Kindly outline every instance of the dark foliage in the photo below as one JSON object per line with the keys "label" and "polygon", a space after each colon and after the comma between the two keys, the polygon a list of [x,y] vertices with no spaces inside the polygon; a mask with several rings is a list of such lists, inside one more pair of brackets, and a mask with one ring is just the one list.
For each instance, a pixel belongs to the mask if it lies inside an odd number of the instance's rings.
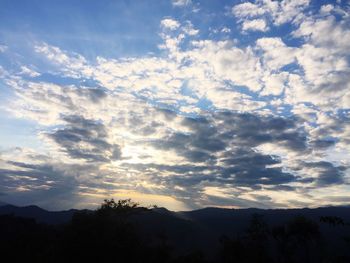
{"label": "dark foliage", "polygon": [[[320,225],[317,222],[303,216],[294,217],[279,225],[269,225],[262,214],[251,213],[251,218],[242,234],[235,236],[231,233],[227,233],[217,240],[217,246],[210,246],[198,248],[194,245],[184,251],[178,251],[176,243],[162,229],[146,235],[142,228],[133,218],[145,218],[156,210],[140,207],[129,199],[116,201],[112,199],[104,201],[100,208],[94,211],[77,211],[67,224],[49,225],[38,223],[32,219],[18,217],[11,215],[0,215],[0,247],[1,257],[12,262],[95,262],[180,263],[184,262],[193,263],[293,263],[309,263],[316,262],[323,263],[350,262],[349,256],[336,249],[330,249],[331,246],[320,230],[321,226],[327,226],[330,231],[339,231],[336,242],[350,249],[350,237],[342,234],[350,226],[342,218],[331,216],[320,217]],[[160,209],[156,208],[158,212],[166,213]],[[154,221],[146,221],[150,223],[158,224]]]}

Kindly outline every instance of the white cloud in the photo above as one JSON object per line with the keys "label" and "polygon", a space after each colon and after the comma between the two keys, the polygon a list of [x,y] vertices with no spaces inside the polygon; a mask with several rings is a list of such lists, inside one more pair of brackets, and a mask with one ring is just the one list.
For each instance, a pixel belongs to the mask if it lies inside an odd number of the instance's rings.
{"label": "white cloud", "polygon": [[265,14],[267,11],[259,5],[258,4],[254,4],[250,2],[247,2],[233,6],[232,11],[232,13],[236,16],[241,18],[244,17],[256,17]]}
{"label": "white cloud", "polygon": [[[283,2],[279,2],[279,6],[278,11],[275,12],[273,9],[272,14],[275,24],[278,25],[292,21],[300,15],[303,11],[305,9],[309,6],[310,2],[310,0],[292,0],[294,1],[286,0],[281,1]],[[272,4],[272,1],[270,1],[270,4]]]}
{"label": "white cloud", "polygon": [[180,23],[179,22],[175,20],[170,18],[166,18],[161,21],[161,26],[167,29],[171,30],[175,30],[179,28],[180,27]]}
{"label": "white cloud", "polygon": [[230,33],[231,31],[231,29],[227,27],[223,27],[221,30],[222,33]]}
{"label": "white cloud", "polygon": [[5,45],[0,44],[0,53],[6,52],[5,51],[9,48]]}
{"label": "white cloud", "polygon": [[288,73],[284,72],[277,74],[266,74],[262,79],[264,82],[264,88],[261,94],[264,95],[274,95],[276,96],[281,95],[285,87],[286,80],[288,79]]}
{"label": "white cloud", "polygon": [[322,5],[320,9],[320,12],[324,14],[328,14],[332,11],[334,10],[334,6],[332,4],[328,4],[326,5]]}
{"label": "white cloud", "polygon": [[310,18],[302,22],[300,26],[293,34],[296,37],[302,37],[309,42],[309,43],[319,47],[324,47],[331,50],[329,51],[333,53],[337,53],[345,56],[350,48],[350,32],[345,21],[342,23],[337,23],[335,16],[329,16],[327,17],[318,19]]}
{"label": "white cloud", "polygon": [[256,43],[256,47],[262,50],[263,52],[262,56],[264,65],[271,70],[278,70],[284,66],[292,63],[296,61],[296,53],[295,55],[296,50],[295,48],[289,47],[283,42],[281,38],[262,38],[258,39]]}
{"label": "white cloud", "polygon": [[188,35],[193,36],[198,34],[199,32],[199,30],[194,28],[193,24],[189,21],[186,21],[185,25],[182,28],[183,32]]}
{"label": "white cloud", "polygon": [[262,31],[264,32],[268,30],[268,28],[265,20],[263,19],[255,19],[253,20],[245,20],[242,25],[242,30],[245,31]]}
{"label": "white cloud", "polygon": [[172,1],[172,5],[178,7],[186,6],[191,4],[193,2],[190,0],[170,0]]}
{"label": "white cloud", "polygon": [[[264,38],[258,39],[255,46],[244,48],[238,48],[234,41],[192,41],[192,47],[182,51],[180,43],[188,36],[181,32],[188,30],[188,34],[192,35],[193,25],[189,22],[183,26],[177,21],[171,19],[161,21],[166,27],[182,29],[177,35],[172,32],[162,33],[164,43],[160,46],[168,51],[168,57],[162,58],[133,58],[121,60],[110,60],[99,58],[97,65],[92,66],[83,58],[76,54],[68,54],[53,47],[45,47],[40,49],[51,61],[66,65],[60,68],[70,76],[78,76],[93,77],[106,87],[112,90],[118,87],[127,87],[157,100],[176,105],[175,101],[167,99],[170,97],[177,100],[185,99],[188,103],[195,104],[195,98],[208,97],[215,105],[232,105],[227,107],[231,109],[233,104],[218,100],[219,96],[214,96],[227,81],[233,85],[244,86],[250,90],[265,95],[281,95],[285,91],[284,102],[294,104],[301,102],[309,102],[328,110],[335,103],[340,107],[347,105],[347,91],[349,83],[348,76],[349,69],[346,57],[348,47],[348,31],[344,26],[335,23],[332,17],[320,18],[316,20],[311,17],[300,24],[300,26],[293,34],[298,37],[303,37],[306,43],[300,47],[291,47],[285,44],[281,38]],[[175,79],[189,85],[193,93],[192,97],[180,95],[181,86],[174,86],[170,83]],[[290,66],[296,68],[292,73],[284,66]],[[323,98],[327,93],[327,99]],[[188,107],[194,109],[192,105]]]}
{"label": "white cloud", "polygon": [[189,52],[185,53],[190,59],[194,61],[193,65],[201,65],[206,68],[206,71],[210,70],[215,78],[228,81],[232,81],[233,84],[247,87],[253,91],[257,91],[261,89],[261,86],[259,82],[261,71],[259,60],[254,54],[252,48],[241,49],[236,47],[232,41],[221,41],[217,42],[206,40],[208,41],[199,41],[193,42],[195,48]]}
{"label": "white cloud", "polygon": [[85,58],[79,54],[75,53],[69,53],[62,51],[59,47],[51,46],[45,43],[40,43],[42,44],[37,44],[34,48],[36,52],[45,55],[49,61],[57,65],[62,65],[64,63],[65,67],[57,70],[63,71],[71,77],[78,78],[82,76],[89,76],[93,73],[91,67],[88,66]]}
{"label": "white cloud", "polygon": [[288,94],[288,98],[298,101],[308,101],[325,109],[323,110],[335,110],[341,107],[343,99],[350,86],[350,79],[349,75],[350,71],[348,55],[350,36],[350,30],[342,23],[336,23],[334,16],[328,16],[316,19],[311,17],[300,24],[300,27],[292,34],[296,37],[302,37],[305,43],[295,51],[295,56],[299,65],[303,68],[304,74],[303,85],[291,86],[291,90]]}
{"label": "white cloud", "polygon": [[294,1],[286,0],[281,1],[265,0],[256,0],[254,3],[248,2],[236,5],[232,9],[232,13],[238,18],[244,21],[248,18],[258,18],[263,16],[267,16],[272,19],[273,24],[278,26],[285,23],[290,22],[298,18],[304,9],[308,7],[310,0],[292,0]]}
{"label": "white cloud", "polygon": [[36,72],[35,70],[31,69],[26,66],[21,66],[21,70],[20,74],[26,75],[30,77],[35,77],[40,76],[40,73]]}
{"label": "white cloud", "polygon": [[262,101],[258,101],[247,95],[227,89],[223,88],[214,88],[210,89],[206,92],[206,98],[212,102],[214,106],[218,108],[223,110],[227,109],[245,112],[252,111],[259,109],[267,105]]}

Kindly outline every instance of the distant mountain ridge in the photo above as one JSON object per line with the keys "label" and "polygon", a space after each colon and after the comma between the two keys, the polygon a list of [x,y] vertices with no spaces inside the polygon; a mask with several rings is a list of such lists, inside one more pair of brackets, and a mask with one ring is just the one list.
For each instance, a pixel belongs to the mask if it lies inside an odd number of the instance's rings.
{"label": "distant mountain ridge", "polygon": [[[245,224],[253,214],[258,214],[263,215],[267,223],[276,224],[281,224],[293,217],[301,215],[309,218],[318,221],[321,216],[335,216],[345,219],[343,220],[350,223],[350,206],[341,206],[339,207],[302,208],[298,209],[259,209],[255,208],[239,209],[233,209],[210,207],[197,210],[176,212],[163,208],[155,208],[151,210],[153,215],[155,214],[170,218],[173,217],[182,220],[194,222],[204,225],[208,225],[215,228],[217,223],[219,228],[225,225],[234,223],[238,225]],[[73,209],[62,211],[48,211],[37,206],[33,205],[21,207],[4,203],[0,201],[0,215],[8,214],[28,218],[32,218],[41,223],[54,224],[66,223],[72,218],[73,214],[81,210]]]}
{"label": "distant mountain ridge", "polygon": [[[220,247],[220,239],[224,236],[234,239],[245,235],[250,224],[254,214],[258,214],[262,216],[263,220],[271,227],[288,224],[290,220],[302,216],[317,222],[320,228],[320,231],[332,248],[347,251],[347,248],[338,237],[345,236],[350,236],[350,207],[324,207],[311,209],[307,208],[299,209],[268,209],[268,210],[252,208],[244,209],[228,209],[210,207],[191,211],[174,212],[163,208],[145,209],[137,208],[135,213],[130,214],[129,219],[136,227],[143,237],[166,237],[170,245],[175,248],[180,254],[189,251],[198,249],[204,251],[207,256],[214,258],[213,251],[218,251]],[[0,207],[0,215],[12,215],[27,218],[33,218],[39,223],[54,225],[69,223],[73,216],[77,212],[93,212],[90,210],[79,210],[73,209],[65,211],[48,211],[37,206],[31,206],[19,207],[12,205],[5,204]],[[347,226],[340,226],[335,227],[331,225],[320,221],[320,217],[338,217],[342,219]]]}
{"label": "distant mountain ridge", "polygon": [[21,217],[34,219],[40,223],[53,224],[53,225],[65,223],[70,221],[74,213],[79,210],[73,209],[65,211],[48,211],[37,206],[33,205],[21,207],[16,206],[7,204],[1,205],[0,203],[0,215],[4,215],[9,214]]}

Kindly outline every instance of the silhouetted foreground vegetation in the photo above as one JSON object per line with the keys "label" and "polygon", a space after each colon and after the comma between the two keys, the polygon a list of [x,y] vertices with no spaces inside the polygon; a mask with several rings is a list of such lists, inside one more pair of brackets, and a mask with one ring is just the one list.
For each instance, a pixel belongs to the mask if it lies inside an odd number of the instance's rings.
{"label": "silhouetted foreground vegetation", "polygon": [[[317,221],[301,216],[290,218],[286,223],[278,225],[269,225],[261,214],[252,214],[246,228],[237,236],[227,233],[218,238],[213,244],[204,240],[212,238],[202,227],[192,223],[188,220],[162,216],[165,212],[160,210],[154,215],[158,208],[153,209],[141,207],[130,200],[121,200],[116,203],[113,199],[104,201],[100,208],[94,211],[76,211],[69,223],[54,225],[49,225],[38,223],[33,219],[23,218],[10,215],[0,215],[0,243],[1,257],[10,259],[9,262],[81,262],[85,261],[104,262],[180,262],[222,262],[226,263],[275,262],[287,263],[308,262],[332,263],[339,262],[350,262],[349,252],[350,248],[349,224],[341,218],[334,216],[323,216]],[[186,236],[195,234],[202,242],[200,246],[193,244],[186,244]],[[162,227],[164,223],[173,225],[178,236],[173,234],[169,237]],[[326,228],[326,233],[333,233],[330,238],[320,231],[321,226]]]}

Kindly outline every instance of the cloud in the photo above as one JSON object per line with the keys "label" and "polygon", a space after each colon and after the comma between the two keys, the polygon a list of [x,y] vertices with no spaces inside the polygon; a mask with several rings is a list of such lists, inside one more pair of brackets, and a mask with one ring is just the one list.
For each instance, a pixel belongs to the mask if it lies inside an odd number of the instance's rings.
{"label": "cloud", "polygon": [[[257,57],[255,57],[253,51],[250,47],[243,49],[236,47],[232,41],[222,41],[216,42],[208,40],[204,41],[193,41],[194,49],[187,53],[193,65],[200,65],[205,68],[200,70],[211,70],[216,78],[228,81],[232,81],[233,84],[247,87],[253,91],[258,91],[261,87],[259,81],[260,74],[262,73],[259,62]],[[202,87],[204,86],[196,83],[197,88]],[[213,85],[219,85],[214,82]],[[206,84],[204,87],[209,88]],[[210,64],[206,64],[209,60]]]}
{"label": "cloud", "polygon": [[310,4],[310,0],[298,0],[292,1],[286,0],[280,1],[264,0],[266,1],[258,0],[253,3],[249,2],[244,3],[233,6],[232,13],[238,18],[243,20],[246,19],[256,18],[260,17],[265,16],[272,20],[273,24],[277,26],[293,21],[301,19],[297,17],[303,16],[302,15],[303,10],[307,8]]}
{"label": "cloud", "polygon": [[[160,139],[148,142],[153,148],[170,153],[175,152],[176,156],[183,157],[186,161],[187,165],[173,164],[166,165],[144,164],[123,164],[129,169],[147,172],[150,180],[157,184],[162,185],[167,189],[175,189],[179,188],[186,193],[191,193],[191,199],[198,204],[204,204],[207,196],[202,193],[203,187],[219,185],[224,185],[228,187],[245,187],[252,190],[277,185],[287,185],[291,183],[298,182],[301,178],[290,173],[283,171],[279,157],[260,153],[255,150],[257,146],[268,142],[281,145],[289,150],[301,153],[306,150],[306,139],[297,132],[291,133],[296,127],[295,121],[269,116],[258,116],[250,114],[242,114],[227,112],[219,112],[209,118],[182,118],[180,123],[182,127],[186,128],[186,132],[174,132]],[[173,195],[180,195],[176,190]]]}
{"label": "cloud", "polygon": [[262,56],[263,62],[265,67],[266,67],[272,71],[276,71],[281,69],[282,67],[295,62],[296,60],[296,49],[292,47],[289,47],[284,43],[282,39],[277,37],[273,38],[268,38],[264,37],[256,40],[256,48],[263,50]]}
{"label": "cloud", "polygon": [[180,27],[180,23],[179,22],[175,20],[170,18],[166,18],[161,21],[161,26],[167,29],[172,30],[178,29]]}
{"label": "cloud", "polygon": [[12,168],[6,169],[0,169],[0,180],[1,182],[0,191],[6,194],[5,198],[6,202],[21,205],[27,205],[36,204],[53,209],[60,209],[75,205],[79,198],[76,193],[78,185],[77,180],[72,176],[65,176],[62,165],[58,166],[54,166],[51,164],[30,164],[26,163],[9,161],[7,164]]}
{"label": "cloud", "polygon": [[309,43],[319,47],[326,47],[331,48],[330,53],[345,54],[346,50],[350,45],[348,41],[350,37],[350,31],[347,26],[347,22],[345,19],[342,23],[337,23],[335,16],[327,16],[323,18],[315,18],[311,17],[303,21],[300,26],[297,30],[293,32],[293,35],[297,37],[302,37],[310,41]]}
{"label": "cloud", "polygon": [[303,38],[305,42],[300,48],[294,51],[295,56],[298,63],[304,72],[304,76],[300,78],[294,74],[290,79],[290,84],[291,88],[287,94],[288,100],[299,101],[308,101],[318,106],[330,109],[336,105],[343,107],[343,98],[347,96],[347,91],[350,84],[349,74],[348,55],[345,54],[348,49],[348,39],[350,39],[350,32],[345,25],[347,23],[337,23],[334,16],[325,16],[327,17],[317,18],[311,17],[303,21],[298,29],[293,32],[293,36]]}
{"label": "cloud", "polygon": [[[223,32],[237,34],[237,39],[231,39],[230,34],[217,34],[211,40],[195,21],[167,18],[160,21],[159,34],[161,40],[158,53],[132,57],[112,58],[99,56],[92,59],[47,43],[37,42],[34,49],[41,62],[27,65],[21,61],[16,62],[23,73],[9,69],[5,65],[0,68],[4,83],[14,92],[14,96],[4,107],[6,111],[35,125],[33,131],[42,144],[35,154],[1,153],[2,173],[5,179],[0,192],[18,195],[22,201],[32,194],[36,202],[57,185],[57,194],[61,193],[65,184],[73,184],[66,196],[81,203],[112,195],[117,191],[137,191],[144,194],[169,195],[193,207],[215,204],[226,206],[282,207],[319,204],[328,200],[318,192],[332,188],[335,192],[348,183],[350,129],[348,112],[350,93],[347,17],[333,11],[340,8],[337,4],[327,14],[324,8],[308,13],[309,1],[256,1],[235,5],[232,9],[245,34],[223,27]],[[288,22],[286,35],[275,35],[274,28]],[[46,175],[52,177],[57,184],[48,182]],[[253,30],[260,30],[259,34],[248,35]],[[31,72],[36,69],[41,75]]]}
{"label": "cloud", "polygon": [[191,4],[193,2],[190,0],[172,0],[172,5],[176,7],[178,7],[187,6]]}
{"label": "cloud", "polygon": [[21,66],[21,70],[22,70],[20,74],[26,75],[30,77],[36,77],[40,76],[40,73],[36,72],[36,71],[25,66]]}
{"label": "cloud", "polygon": [[193,24],[189,21],[186,21],[185,26],[183,28],[184,33],[188,35],[193,36],[197,35],[199,32],[199,30],[194,28]]}
{"label": "cloud", "polygon": [[[290,184],[302,183],[303,178],[282,168],[285,164],[278,155],[266,154],[257,150],[260,145],[271,144],[302,156],[310,152],[309,146],[319,147],[321,143],[315,140],[309,145],[307,130],[302,129],[297,118],[286,118],[260,112],[241,113],[228,109],[246,104],[245,112],[254,108],[265,107],[265,102],[260,104],[250,96],[234,89],[234,85],[223,87],[223,80],[246,86],[255,90],[254,81],[269,94],[280,94],[281,86],[288,79],[281,73],[267,75],[263,72],[263,68],[279,69],[285,66],[273,52],[270,46],[281,49],[287,54],[291,54],[288,63],[294,63],[294,49],[289,49],[280,39],[268,38],[257,41],[257,46],[264,51],[264,60],[261,66],[252,49],[240,49],[230,42],[216,42],[212,41],[194,42],[194,49],[186,51],[178,51],[188,62],[180,68],[170,59],[154,58],[115,60],[99,59],[94,72],[94,77],[99,86],[89,87],[74,85],[59,85],[29,82],[17,83],[22,100],[40,107],[40,114],[51,115],[52,125],[60,122],[60,127],[52,128],[43,135],[61,160],[80,163],[93,164],[97,167],[119,163],[114,169],[131,172],[136,176],[134,182],[141,185],[139,177],[142,173],[148,182],[163,187],[159,194],[165,194],[176,188],[184,189],[175,191],[174,195],[183,194],[178,199],[185,200],[185,192],[191,192],[191,197],[197,205],[204,204],[207,196],[202,193],[203,187],[224,184],[231,187],[244,187],[250,191],[272,188],[278,185],[291,189]],[[223,110],[192,117],[181,116],[181,112],[155,108],[142,102],[145,98],[160,102],[171,96],[179,102],[190,95],[180,93],[184,84],[193,90],[187,103],[194,103],[196,96],[205,96]],[[210,70],[214,75],[206,81],[208,85],[198,89],[202,70]],[[89,78],[90,75],[80,75],[80,68],[74,69],[70,67],[68,74]],[[251,83],[248,76],[241,77],[238,73],[246,71],[251,64]],[[211,61],[211,69],[201,65]],[[130,182],[123,184],[123,188],[131,188]],[[261,79],[257,78],[257,73],[266,75]],[[107,187],[98,183],[98,189]],[[174,78],[179,82],[170,85]],[[148,83],[152,83],[150,88],[144,88]],[[42,120],[35,115],[30,115],[37,120]],[[84,67],[92,67],[85,62]],[[22,89],[23,84],[30,88]],[[155,79],[161,79],[158,85]],[[230,102],[230,98],[238,98]],[[132,94],[128,93],[132,87]]]}
{"label": "cloud", "polygon": [[229,178],[233,176],[232,180],[235,185],[240,186],[251,187],[265,185],[272,185],[287,184],[296,181],[297,179],[294,175],[282,171],[281,167],[267,167],[271,165],[279,164],[279,161],[274,159],[270,156],[265,156],[257,153],[251,152],[247,152],[245,153],[240,151],[237,153],[227,153],[232,156],[236,156],[224,160],[224,163],[233,165],[224,169],[224,176]]}
{"label": "cloud", "polygon": [[68,126],[62,129],[58,129],[51,133],[46,134],[51,139],[57,144],[72,158],[82,159],[91,162],[108,162],[111,160],[117,160],[121,158],[121,153],[120,146],[116,144],[111,144],[107,141],[108,137],[108,133],[106,127],[101,123],[92,120],[88,120],[80,116],[71,116],[67,116],[63,117],[63,120]]}
{"label": "cloud", "polygon": [[317,139],[313,141],[309,142],[312,144],[312,148],[317,149],[323,149],[334,146],[336,143],[336,141],[331,139],[327,139],[327,138],[325,139]]}
{"label": "cloud", "polygon": [[233,6],[232,11],[233,14],[238,17],[256,17],[265,14],[267,11],[263,8],[256,4],[254,4],[250,2],[247,2]]}
{"label": "cloud", "polygon": [[231,29],[227,27],[223,27],[221,30],[222,33],[230,33],[231,31]]}
{"label": "cloud", "polygon": [[316,175],[316,182],[317,186],[322,186],[342,183],[344,179],[344,173],[347,168],[348,167],[342,166],[336,166],[333,164],[329,162],[323,161],[319,161],[321,162],[307,162],[302,164],[302,167],[306,169],[306,171]]}
{"label": "cloud", "polygon": [[332,4],[328,4],[326,5],[322,5],[320,9],[320,13],[327,14],[328,14],[332,11],[334,10],[334,6]]}
{"label": "cloud", "polygon": [[34,48],[37,53],[44,54],[50,62],[56,65],[65,65],[65,67],[58,70],[63,71],[67,76],[75,78],[79,78],[83,76],[91,76],[93,72],[92,73],[92,68],[88,66],[85,58],[79,54],[73,52],[69,53],[62,51],[59,47],[51,46],[46,43],[38,43]]}
{"label": "cloud", "polygon": [[247,20],[243,22],[242,26],[242,30],[245,31],[260,31],[264,32],[268,30],[268,28],[265,20],[263,19],[256,19],[252,20]]}
{"label": "cloud", "polygon": [[224,197],[211,195],[207,195],[207,196],[204,202],[204,206],[210,207],[215,206],[228,207],[251,208],[251,207],[264,209],[271,208],[273,204],[269,204],[268,200],[262,200],[262,198],[261,197],[259,201],[252,200],[236,197]]}
{"label": "cloud", "polygon": [[5,52],[8,48],[8,46],[0,44],[0,53],[1,53]]}

